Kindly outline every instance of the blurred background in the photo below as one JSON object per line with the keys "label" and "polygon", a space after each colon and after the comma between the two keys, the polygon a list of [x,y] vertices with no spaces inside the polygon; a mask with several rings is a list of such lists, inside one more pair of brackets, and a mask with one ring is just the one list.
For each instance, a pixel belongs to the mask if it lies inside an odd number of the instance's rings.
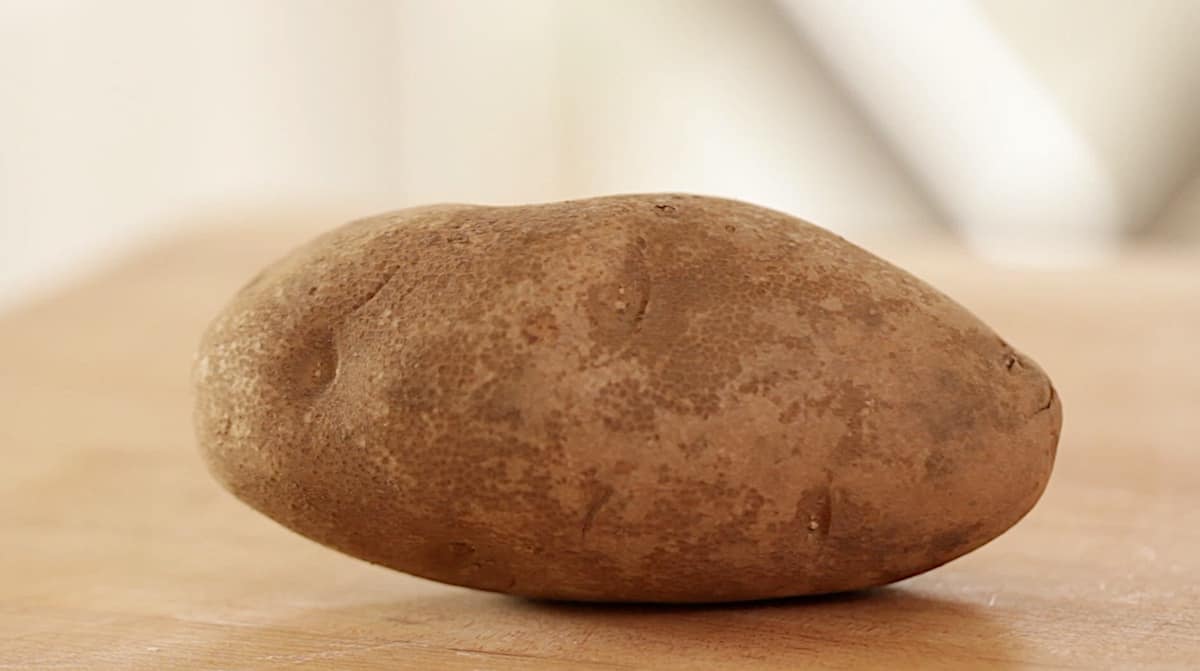
{"label": "blurred background", "polygon": [[[1200,0],[0,0],[0,489],[0,549],[0,599],[0,668],[164,669],[322,667],[444,668],[528,662],[649,665],[886,667],[1019,668],[1198,668],[1200,608],[1200,79]],[[665,189],[721,195],[774,207],[824,226],[913,272],[960,302],[1049,372],[1066,416],[1053,475],[1041,503],[1012,531],[960,561],[872,596],[764,606],[757,616],[738,608],[641,613],[491,602],[383,572],[287,534],[228,495],[205,472],[193,433],[190,369],[204,328],[254,272],[317,232],[372,213],[437,201],[510,204]],[[859,408],[844,435],[869,447],[928,450],[909,434],[863,430],[875,401],[855,391],[840,409]],[[968,447],[973,414],[949,440]]]}
{"label": "blurred background", "polygon": [[989,262],[1059,267],[1106,263],[1128,245],[1200,245],[1200,1],[1139,2],[1078,0],[773,0],[207,0],[0,0],[0,309],[26,302],[131,250],[183,229],[320,219],[328,227],[355,216],[426,202],[526,203],[618,192],[680,190],[740,198],[801,216],[861,243],[919,245],[950,239]]}

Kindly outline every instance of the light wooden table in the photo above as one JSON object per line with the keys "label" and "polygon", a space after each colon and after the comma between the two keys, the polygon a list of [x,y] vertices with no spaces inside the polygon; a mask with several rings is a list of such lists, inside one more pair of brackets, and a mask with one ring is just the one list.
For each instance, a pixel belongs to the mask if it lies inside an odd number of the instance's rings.
{"label": "light wooden table", "polygon": [[135,258],[65,293],[0,319],[0,669],[320,669],[903,668],[1200,668],[1200,253],[1140,251],[1111,268],[1063,272],[1003,271],[982,266],[946,249],[899,255],[904,264],[955,296],[1047,367],[1065,401],[1065,427],[1058,464],[1044,499],[1027,519],[1000,539],[961,560],[891,588],[842,597],[714,607],[596,606],[531,602],[425,582],[341,556],[284,530],[220,491],[201,466],[191,438],[188,374],[193,348],[206,321],[249,275],[310,231],[278,229],[182,239]]}

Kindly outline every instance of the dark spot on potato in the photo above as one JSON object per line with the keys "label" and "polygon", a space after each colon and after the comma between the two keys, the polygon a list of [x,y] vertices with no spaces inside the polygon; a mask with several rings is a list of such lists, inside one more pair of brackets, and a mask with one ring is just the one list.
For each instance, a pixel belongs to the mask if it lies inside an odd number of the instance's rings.
{"label": "dark spot on potato", "polygon": [[295,349],[291,350],[283,359],[283,367],[282,380],[286,382],[286,392],[299,397],[311,397],[324,391],[332,382],[336,375],[338,364],[337,350],[331,332],[320,330],[296,340],[292,345]]}
{"label": "dark spot on potato", "polygon": [[943,556],[952,555],[955,551],[972,542],[980,525],[976,524],[962,529],[952,529],[935,535],[929,543],[930,554],[934,556]]}
{"label": "dark spot on potato", "polygon": [[970,435],[974,432],[978,421],[978,407],[969,400],[978,397],[978,391],[964,379],[960,373],[947,369],[940,369],[932,373],[933,389],[929,398],[912,401],[916,408],[930,439],[936,444],[946,444]]}
{"label": "dark spot on potato", "polygon": [[614,493],[613,487],[603,487],[594,495],[586,510],[581,524],[580,531],[581,538],[585,539],[595,522],[597,516],[602,507],[607,503]]}
{"label": "dark spot on potato", "polygon": [[1056,397],[1056,393],[1054,388],[1048,381],[1047,383],[1046,402],[1036,411],[1039,413],[1049,410],[1052,406]]}
{"label": "dark spot on potato", "polygon": [[780,412],[778,421],[782,424],[789,424],[794,422],[804,415],[804,404],[800,401],[791,401],[785,409]]}
{"label": "dark spot on potato", "polygon": [[705,453],[710,447],[707,439],[702,436],[691,441],[683,442],[678,443],[679,449],[687,459],[696,459]]}
{"label": "dark spot on potato", "polygon": [[441,558],[448,563],[461,563],[468,560],[475,554],[475,547],[470,543],[462,541],[453,541],[444,546],[441,553]]}
{"label": "dark spot on potato", "polygon": [[930,479],[935,479],[948,477],[954,473],[954,464],[952,459],[946,454],[940,451],[931,451],[924,461],[924,470],[925,478]]}
{"label": "dark spot on potato", "polygon": [[827,484],[804,491],[796,507],[794,519],[799,527],[806,533],[819,537],[828,536],[831,532],[833,517],[833,493],[830,485]]}

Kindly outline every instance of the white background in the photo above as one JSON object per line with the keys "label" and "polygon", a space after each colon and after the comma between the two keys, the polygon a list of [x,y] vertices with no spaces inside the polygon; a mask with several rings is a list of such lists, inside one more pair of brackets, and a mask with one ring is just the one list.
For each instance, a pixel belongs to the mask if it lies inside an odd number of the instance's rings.
{"label": "white background", "polygon": [[853,238],[922,238],[950,229],[983,256],[1005,262],[1101,262],[1113,249],[1138,238],[1183,245],[1200,238],[1200,66],[1200,1],[1137,2],[1077,0],[809,1],[669,0],[487,1],[287,0],[0,0],[0,308],[25,302],[103,264],[122,252],[180,229],[234,221],[249,226],[288,212],[330,212],[330,220],[431,201],[522,203],[616,192],[680,190],[733,196],[792,212]]}

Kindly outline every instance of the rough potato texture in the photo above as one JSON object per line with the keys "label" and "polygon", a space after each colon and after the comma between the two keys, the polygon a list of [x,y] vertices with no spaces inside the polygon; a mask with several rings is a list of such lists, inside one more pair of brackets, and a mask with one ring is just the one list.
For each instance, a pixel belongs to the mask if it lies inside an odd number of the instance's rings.
{"label": "rough potato texture", "polygon": [[211,470],[236,496],[282,524],[316,541],[368,561],[444,582],[538,598],[676,602],[741,600],[842,591],[887,583],[934,568],[985,543],[1011,526],[1035,504],[1050,475],[1061,423],[1060,402],[1045,373],[962,307],[908,274],[823,229],[774,211],[734,201],[686,195],[659,194],[609,197],[521,207],[435,206],[400,211],[351,223],[311,242],[266,270],[243,288],[207,332],[195,366],[198,438]]}

